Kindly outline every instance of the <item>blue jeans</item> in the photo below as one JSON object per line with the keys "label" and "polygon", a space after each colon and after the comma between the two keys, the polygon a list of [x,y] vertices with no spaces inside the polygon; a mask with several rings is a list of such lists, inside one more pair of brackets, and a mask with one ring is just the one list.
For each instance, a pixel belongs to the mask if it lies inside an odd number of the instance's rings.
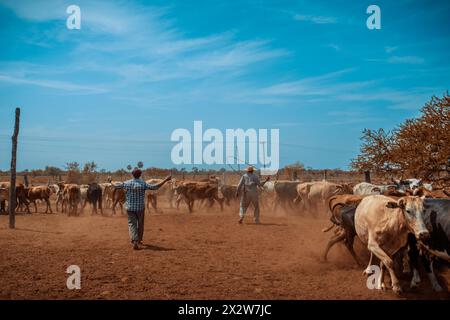
{"label": "blue jeans", "polygon": [[131,240],[132,241],[141,241],[143,240],[144,228],[144,211],[127,211],[128,215],[128,220],[129,232]]}

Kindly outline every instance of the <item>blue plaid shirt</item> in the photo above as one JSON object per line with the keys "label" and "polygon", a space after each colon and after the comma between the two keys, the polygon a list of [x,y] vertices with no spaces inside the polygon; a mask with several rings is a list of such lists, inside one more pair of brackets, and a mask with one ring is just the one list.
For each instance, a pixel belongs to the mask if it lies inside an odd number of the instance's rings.
{"label": "blue plaid shirt", "polygon": [[159,188],[155,185],[149,184],[140,179],[132,179],[121,183],[113,184],[117,188],[121,188],[126,190],[126,201],[125,206],[127,211],[141,211],[145,210],[145,190],[156,190]]}

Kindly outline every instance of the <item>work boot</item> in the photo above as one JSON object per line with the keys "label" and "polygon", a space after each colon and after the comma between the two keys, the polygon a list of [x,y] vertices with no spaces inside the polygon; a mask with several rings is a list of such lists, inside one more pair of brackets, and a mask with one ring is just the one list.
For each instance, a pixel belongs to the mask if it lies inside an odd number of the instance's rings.
{"label": "work boot", "polygon": [[242,217],[241,217],[238,222],[240,224],[242,224],[244,218]]}
{"label": "work boot", "polygon": [[134,241],[132,242],[133,244],[133,249],[135,250],[139,250],[139,245],[138,241]]}

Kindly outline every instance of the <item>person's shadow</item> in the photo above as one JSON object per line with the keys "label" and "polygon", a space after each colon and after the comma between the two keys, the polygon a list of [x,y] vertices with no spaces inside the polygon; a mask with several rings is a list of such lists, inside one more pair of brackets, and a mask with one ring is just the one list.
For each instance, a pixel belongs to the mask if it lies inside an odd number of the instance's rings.
{"label": "person's shadow", "polygon": [[167,248],[159,246],[148,244],[143,244],[141,250],[145,250],[162,251],[172,251],[176,249],[171,248]]}
{"label": "person's shadow", "polygon": [[272,226],[285,227],[289,226],[287,224],[271,223],[264,223],[260,222],[259,224],[251,223],[246,223],[250,225],[263,226]]}

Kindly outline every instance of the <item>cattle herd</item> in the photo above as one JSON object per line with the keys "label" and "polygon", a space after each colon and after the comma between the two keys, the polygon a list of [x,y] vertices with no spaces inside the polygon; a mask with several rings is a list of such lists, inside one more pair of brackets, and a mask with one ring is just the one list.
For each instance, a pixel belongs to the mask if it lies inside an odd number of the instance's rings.
{"label": "cattle herd", "polygon": [[[444,263],[450,262],[450,193],[446,187],[427,184],[418,179],[392,180],[391,184],[376,185],[366,182],[355,184],[339,184],[326,181],[307,182],[293,181],[268,181],[260,191],[261,206],[268,212],[276,212],[282,210],[312,217],[326,214],[332,223],[321,230],[325,233],[332,231],[323,254],[325,262],[329,251],[337,242],[345,245],[357,265],[362,267],[365,274],[370,274],[374,263],[380,266],[381,274],[376,283],[377,289],[385,289],[384,274],[389,273],[392,290],[397,293],[402,293],[402,288],[399,283],[399,278],[410,277],[410,287],[416,287],[420,284],[419,266],[422,265],[434,290],[439,291],[443,290],[437,279],[432,264],[437,260]],[[109,179],[107,183],[92,183],[84,185],[61,183],[27,187],[22,184],[16,185],[17,206],[15,210],[30,213],[30,205],[34,204],[34,211],[38,212],[37,201],[45,203],[45,213],[53,213],[50,200],[52,194],[55,199],[56,211],[66,213],[71,216],[78,216],[84,209],[86,205],[90,205],[92,214],[104,214],[104,208],[110,208],[115,216],[118,206],[122,213],[125,200],[125,190],[112,187],[115,182]],[[191,181],[173,179],[156,191],[148,191],[146,198],[148,211],[162,212],[158,205],[158,198],[164,198],[171,208],[179,209],[181,203],[186,204],[188,212],[193,212],[197,200],[197,208],[218,206],[222,212],[225,206],[237,210],[239,201],[236,197],[237,185],[224,184],[219,178],[213,176],[207,179]],[[356,237],[369,249],[370,261],[366,269],[352,246]],[[1,211],[6,212],[6,203],[9,198],[9,182],[0,182],[0,195]],[[146,181],[152,184],[160,182],[160,178]]]}

